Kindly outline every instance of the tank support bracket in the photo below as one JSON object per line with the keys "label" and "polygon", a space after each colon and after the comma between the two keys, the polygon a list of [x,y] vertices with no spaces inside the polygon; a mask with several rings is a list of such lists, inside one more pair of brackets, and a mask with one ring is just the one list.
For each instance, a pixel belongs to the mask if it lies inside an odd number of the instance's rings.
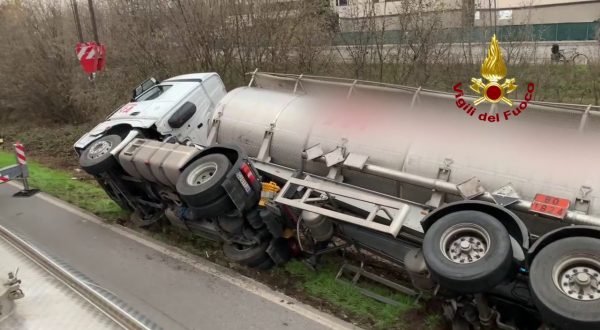
{"label": "tank support bracket", "polygon": [[262,143],[259,151],[257,157],[258,160],[266,162],[270,162],[271,158],[270,154],[271,144],[272,139],[273,135],[274,125],[272,124],[270,128],[271,129],[266,130],[264,134],[263,141]]}
{"label": "tank support bracket", "polygon": [[[443,165],[439,167],[438,172],[437,179],[439,180],[448,182],[450,177],[451,171],[450,166],[454,160],[446,158]],[[435,208],[441,206],[445,200],[446,194],[445,192],[433,189],[431,197],[426,204]]]}
{"label": "tank support bracket", "polygon": [[342,168],[338,166],[334,166],[330,168],[328,174],[327,173],[327,178],[337,182],[343,182],[344,178],[342,174]]}
{"label": "tank support bracket", "polygon": [[220,113],[219,116],[213,120],[213,124],[209,132],[207,144],[209,146],[213,145],[217,143],[217,136],[220,124]]}
{"label": "tank support bracket", "polygon": [[590,200],[588,196],[589,194],[592,190],[592,188],[588,186],[581,186],[580,189],[578,197],[576,197],[574,205],[574,210],[577,212],[585,214],[589,214]]}

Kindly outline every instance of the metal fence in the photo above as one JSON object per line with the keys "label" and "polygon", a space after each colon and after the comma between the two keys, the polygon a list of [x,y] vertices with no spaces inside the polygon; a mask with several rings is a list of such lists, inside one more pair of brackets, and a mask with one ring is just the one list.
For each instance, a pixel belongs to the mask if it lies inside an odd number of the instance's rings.
{"label": "metal fence", "polygon": [[[513,25],[492,27],[450,28],[437,30],[433,41],[444,42],[487,42],[495,32],[500,41],[583,41],[600,40],[600,23],[596,22],[519,25]],[[393,44],[414,43],[421,39],[416,31],[389,30],[384,32],[371,31],[367,32],[343,32],[338,34],[334,41],[335,45]]]}

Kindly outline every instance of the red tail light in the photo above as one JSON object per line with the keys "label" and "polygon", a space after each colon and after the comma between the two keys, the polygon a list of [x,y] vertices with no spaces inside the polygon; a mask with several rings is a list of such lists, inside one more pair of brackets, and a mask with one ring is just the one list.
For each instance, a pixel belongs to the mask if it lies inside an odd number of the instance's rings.
{"label": "red tail light", "polygon": [[244,176],[248,181],[250,184],[254,184],[256,182],[256,178],[250,167],[247,163],[243,163],[240,169]]}

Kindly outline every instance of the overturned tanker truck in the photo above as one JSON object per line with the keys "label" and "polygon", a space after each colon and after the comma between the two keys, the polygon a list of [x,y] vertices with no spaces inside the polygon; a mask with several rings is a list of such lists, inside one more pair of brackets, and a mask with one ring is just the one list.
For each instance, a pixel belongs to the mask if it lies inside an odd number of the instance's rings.
{"label": "overturned tanker truck", "polygon": [[[475,100],[464,95],[362,81],[254,72],[249,85],[227,93],[217,73],[189,74],[161,81],[149,79],[135,89],[131,100],[74,144],[83,169],[95,176],[110,197],[122,207],[133,212],[136,224],[145,225],[166,217],[173,225],[222,242],[226,257],[250,267],[266,268],[284,263],[303,249],[303,256],[327,252],[348,245],[383,258],[406,271],[416,292],[433,294],[444,301],[445,315],[457,325],[517,329],[559,328],[598,329],[600,325],[600,189],[599,155],[594,151],[600,134],[600,110],[594,107],[531,101],[534,87],[522,94],[527,110],[503,112],[498,105],[483,105],[466,112],[456,106]],[[488,115],[502,119],[497,122],[483,121]]]}

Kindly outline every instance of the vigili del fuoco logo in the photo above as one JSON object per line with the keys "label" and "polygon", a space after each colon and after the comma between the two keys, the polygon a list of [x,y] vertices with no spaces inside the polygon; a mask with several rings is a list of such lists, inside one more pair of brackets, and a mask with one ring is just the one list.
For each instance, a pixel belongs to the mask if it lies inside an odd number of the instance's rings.
{"label": "vigili del fuoco logo", "polygon": [[494,107],[488,112],[483,111],[478,114],[477,118],[482,121],[491,122],[498,122],[519,116],[528,107],[528,102],[532,100],[535,87],[532,82],[527,84],[527,91],[524,96],[524,100],[519,103],[517,107],[513,107],[513,102],[508,95],[515,91],[518,87],[515,78],[505,78],[507,75],[507,70],[498,41],[495,34],[494,34],[489,45],[487,55],[481,66],[481,76],[484,78],[471,78],[471,82],[470,89],[479,96],[471,104],[464,99],[464,92],[461,88],[463,83],[459,82],[452,88],[455,90],[456,106],[470,116],[474,116],[477,112],[477,106],[485,102],[493,104],[499,104],[513,108],[500,112],[498,107]]}

